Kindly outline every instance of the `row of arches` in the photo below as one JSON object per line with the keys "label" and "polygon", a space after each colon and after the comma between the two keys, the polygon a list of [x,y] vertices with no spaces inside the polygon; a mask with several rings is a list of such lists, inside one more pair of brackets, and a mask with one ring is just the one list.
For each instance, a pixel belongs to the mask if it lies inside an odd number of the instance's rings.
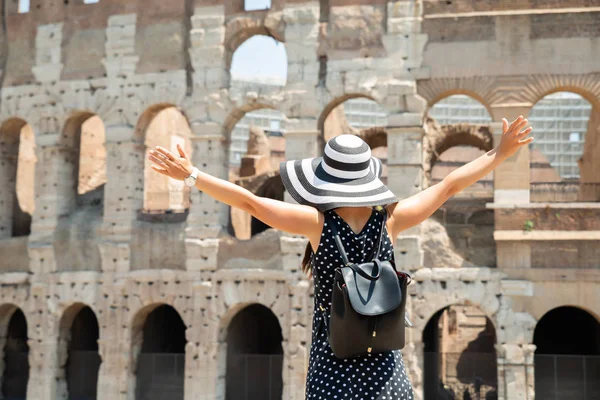
{"label": "row of arches", "polygon": [[[227,378],[226,399],[281,399],[283,387],[282,375],[283,361],[282,332],[277,318],[269,308],[259,304],[251,304],[239,311],[229,323],[226,337],[227,353],[226,374]],[[171,305],[161,304],[146,309],[136,319],[142,319],[140,329],[133,332],[133,343],[138,352],[132,355],[135,373],[135,400],[145,400],[184,399],[186,327],[181,317]],[[75,304],[66,310],[60,322],[59,344],[58,389],[60,398],[75,400],[96,400],[98,389],[98,376],[102,360],[98,352],[99,330],[97,318],[93,310],[84,304]],[[3,326],[2,361],[0,365],[1,398],[16,400],[26,399],[29,376],[29,354],[27,320],[22,310],[13,306],[4,306],[2,311]]]}
{"label": "row of arches", "polygon": [[[496,399],[499,391],[495,328],[491,320],[474,305],[452,305],[437,312],[428,322],[422,334],[423,350],[423,383],[425,399]],[[577,307],[565,306],[548,311],[539,321],[534,332],[536,396],[543,398],[582,398],[587,394],[598,393],[600,383],[594,377],[600,367],[600,322],[589,313]],[[239,311],[228,324],[226,338],[226,399],[272,400],[281,399],[283,388],[282,374],[283,364],[282,330],[277,318],[269,308],[259,304],[251,304]],[[162,303],[144,311],[141,329],[133,334],[134,345],[140,352],[132,356],[135,361],[135,398],[141,400],[183,399],[186,339],[184,322],[173,307]],[[102,361],[98,353],[99,328],[95,313],[91,308],[78,303],[65,311],[60,324],[59,351],[64,350],[64,357],[60,357],[60,373],[64,374],[64,399],[96,399],[98,372]],[[3,398],[25,399],[29,374],[27,324],[24,312],[13,306],[3,306],[3,348],[1,390]],[[136,345],[136,336],[142,341]]]}
{"label": "row of arches", "polygon": [[[587,137],[594,130],[591,104],[577,94],[562,92],[545,97],[532,109],[529,117],[536,130],[536,141],[532,144],[531,161],[531,183],[566,183],[576,181],[580,175],[578,171]],[[39,172],[37,178],[60,172],[55,185],[62,195],[57,206],[59,215],[67,215],[78,207],[96,207],[102,214],[104,186],[107,180],[106,165],[105,127],[99,116],[89,112],[79,112],[71,116],[64,125],[56,150],[52,155],[54,171]],[[36,186],[37,154],[33,129],[24,120],[14,118],[0,125],[0,180],[4,187],[14,188],[1,194],[0,237],[23,236],[29,234],[32,216],[35,211],[35,190],[47,190],[43,184]],[[442,128],[444,135],[432,148],[426,170],[432,183],[439,181],[450,172],[490,149],[492,145],[491,131],[474,127],[491,122],[491,117],[484,106],[466,95],[454,95],[441,100],[431,107],[428,113]],[[239,115],[231,125],[231,144],[229,148],[229,179],[243,186],[264,174],[277,175],[279,163],[285,159],[285,117],[281,112],[268,108],[258,108]],[[386,111],[370,98],[351,96],[332,103],[324,113],[320,122],[322,142],[344,131],[363,136],[382,160],[387,160],[387,144],[385,130],[387,119]],[[141,116],[135,131],[137,138],[147,150],[159,145],[174,151],[178,143],[192,156],[191,128],[184,114],[173,105],[164,104],[151,107]],[[146,213],[185,213],[189,206],[189,190],[181,183],[152,172],[148,158],[143,156],[143,198],[140,209]],[[248,229],[251,223],[248,216],[239,217],[240,223],[233,215],[231,233],[240,238],[246,238],[261,231]],[[268,187],[253,186],[261,192],[275,192],[275,198],[283,199],[283,187],[274,188],[271,181]],[[492,173],[474,186],[492,188],[493,178]],[[461,120],[463,125],[453,125]]]}

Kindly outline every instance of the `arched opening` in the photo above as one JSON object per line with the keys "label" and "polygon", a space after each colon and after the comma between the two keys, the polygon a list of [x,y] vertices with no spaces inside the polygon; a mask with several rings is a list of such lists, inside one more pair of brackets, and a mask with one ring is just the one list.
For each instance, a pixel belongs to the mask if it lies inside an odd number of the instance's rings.
{"label": "arched opening", "polygon": [[373,156],[379,158],[383,164],[381,180],[385,183],[387,182],[387,134],[384,129],[387,125],[387,111],[372,99],[362,95],[349,95],[345,98],[339,99],[331,103],[323,112],[319,122],[320,136],[319,151],[322,152],[327,141],[341,134],[353,134],[359,136],[370,146]]}
{"label": "arched opening", "polygon": [[[105,128],[101,119],[93,113],[85,112],[78,112],[69,118],[65,124],[60,140],[60,145],[64,155],[58,160],[63,164],[59,167],[69,179],[62,179],[58,181],[59,186],[57,190],[65,200],[62,205],[61,216],[72,212],[74,206],[81,207],[96,207],[101,212],[103,211],[104,191],[104,185],[107,181],[106,168]],[[77,182],[76,191],[73,190],[73,182]]]}
{"label": "arched opening", "polygon": [[[101,361],[98,351],[99,328],[95,313],[91,308],[82,304],[75,304],[66,310],[62,318],[59,345],[59,353],[66,354],[66,362],[62,365],[59,377],[62,382],[63,372],[66,385],[67,394],[65,397],[71,400],[96,400],[98,373]],[[64,386],[59,384],[59,390]]]}
{"label": "arched opening", "polygon": [[[285,141],[283,127],[285,120],[285,115],[279,111],[267,108],[261,108],[246,112],[232,128],[229,155],[229,180],[245,188],[258,195],[283,201],[283,185],[277,184],[279,165],[285,158]],[[246,240],[268,228],[259,228],[248,213],[232,208],[230,212],[230,234],[241,240]]]}
{"label": "arched opening", "polygon": [[188,210],[190,190],[182,181],[172,179],[158,173],[151,169],[152,162],[148,158],[148,152],[157,146],[161,146],[178,155],[177,147],[178,143],[186,152],[192,158],[192,148],[189,140],[192,134],[188,121],[184,114],[174,106],[166,105],[159,105],[150,108],[141,117],[136,130],[144,139],[145,150],[144,165],[144,181],[143,214],[161,214],[184,213]]}
{"label": "arched opening", "polygon": [[536,346],[535,359],[535,388],[536,398],[551,399],[578,399],[595,398],[600,392],[600,326],[600,322],[593,316],[580,308],[565,306],[553,309],[544,315],[537,324],[534,333],[534,342]]}
{"label": "arched opening", "polygon": [[[257,34],[242,42],[235,50],[232,57],[230,71],[232,82],[232,86],[237,85],[243,85],[249,83],[256,85],[262,86],[266,89],[272,86],[283,86],[287,83],[288,65],[288,59],[286,49],[284,44],[273,37],[261,34]],[[257,0],[252,1],[257,4]],[[263,0],[259,3],[265,3]]]}
{"label": "arched opening", "polygon": [[24,314],[19,308],[13,307],[3,307],[5,312],[0,317],[4,322],[2,325],[3,335],[3,367],[1,391],[3,399],[25,400],[27,392],[27,387],[29,375],[29,368],[28,353],[29,351],[27,329],[27,322]]}
{"label": "arched opening", "polygon": [[32,128],[25,121],[18,119],[9,119],[0,128],[0,185],[3,189],[0,193],[0,239],[5,238],[24,236],[30,235],[32,216],[35,206],[35,166],[37,159],[35,152],[35,137]]}
{"label": "arched opening", "polygon": [[423,332],[424,354],[424,363],[423,382],[425,400],[449,399],[453,398],[484,399],[488,400],[497,399],[497,365],[495,349],[496,338],[494,325],[481,310],[474,306],[462,305],[453,305],[437,312],[428,322]]}
{"label": "arched opening", "polygon": [[455,94],[440,99],[431,106],[428,112],[429,116],[434,119],[441,125],[466,124],[471,124],[475,125],[482,124],[489,124],[492,120],[491,116],[486,107],[480,102],[468,95],[464,94]]}
{"label": "arched opening", "polygon": [[184,398],[185,347],[187,342],[185,334],[186,326],[177,311],[169,305],[160,305],[149,313],[143,325],[141,349],[137,358],[136,373],[136,400],[159,400],[168,399],[176,400]]}
{"label": "arched opening", "polygon": [[533,201],[600,201],[600,181],[597,177],[597,160],[599,154],[596,146],[600,121],[600,110],[595,110],[587,99],[576,93],[563,91],[547,95],[538,101],[530,111],[528,118],[535,131],[535,139],[530,146],[530,165],[531,197]]}
{"label": "arched opening", "polygon": [[232,319],[227,332],[226,400],[246,399],[251,400],[280,400],[282,396],[283,385],[282,376],[283,358],[282,337],[281,327],[277,318],[267,307],[259,304],[253,304],[243,309]]}

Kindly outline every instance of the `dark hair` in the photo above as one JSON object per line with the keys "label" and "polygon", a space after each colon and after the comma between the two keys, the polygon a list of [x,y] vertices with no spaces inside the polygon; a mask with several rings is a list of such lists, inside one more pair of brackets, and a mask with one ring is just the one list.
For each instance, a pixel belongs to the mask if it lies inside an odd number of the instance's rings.
{"label": "dark hair", "polygon": [[307,244],[302,262],[301,264],[302,272],[308,275],[311,273],[311,259],[313,255],[313,253],[310,241]]}

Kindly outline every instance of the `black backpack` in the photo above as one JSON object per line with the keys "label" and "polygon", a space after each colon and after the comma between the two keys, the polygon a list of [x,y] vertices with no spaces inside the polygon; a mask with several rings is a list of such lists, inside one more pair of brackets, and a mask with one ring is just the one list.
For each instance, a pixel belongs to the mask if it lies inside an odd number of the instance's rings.
{"label": "black backpack", "polygon": [[[335,356],[342,359],[400,349],[405,346],[405,325],[411,326],[405,312],[407,286],[412,281],[409,274],[396,271],[394,260],[382,261],[378,259],[387,219],[387,209],[380,208],[384,216],[381,231],[370,261],[357,264],[349,261],[335,224],[331,224],[337,247],[344,263],[343,267],[336,268],[332,293],[332,302],[328,330],[328,340]],[[328,321],[323,314],[324,322]],[[321,311],[325,310],[321,305]]]}

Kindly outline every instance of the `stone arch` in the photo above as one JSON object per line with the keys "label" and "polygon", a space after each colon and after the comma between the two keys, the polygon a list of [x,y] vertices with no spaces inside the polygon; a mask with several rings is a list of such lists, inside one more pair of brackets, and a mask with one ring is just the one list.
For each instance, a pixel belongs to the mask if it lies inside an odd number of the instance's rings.
{"label": "stone arch", "polygon": [[58,328],[57,362],[58,361],[56,378],[58,398],[67,398],[81,396],[95,396],[97,392],[98,373],[101,361],[98,351],[99,326],[96,314],[90,306],[80,302],[69,305],[63,312]]}
{"label": "stone arch", "polygon": [[470,89],[462,88],[454,88],[449,90],[445,90],[439,93],[435,93],[434,97],[427,98],[427,105],[426,114],[428,114],[431,108],[441,101],[447,98],[457,95],[462,95],[467,96],[481,104],[487,111],[490,118],[493,114],[490,104],[483,95],[474,90]]}
{"label": "stone arch", "polygon": [[372,94],[362,93],[348,93],[341,96],[335,98],[329,101],[325,106],[322,111],[317,120],[317,126],[323,137],[324,130],[325,120],[333,110],[348,100],[354,99],[363,98],[373,101],[379,104],[380,103]]}
{"label": "stone arch", "polygon": [[472,146],[484,151],[490,151],[493,147],[493,135],[489,126],[483,125],[472,125],[468,124],[448,125],[441,126],[433,119],[428,117],[426,120],[426,132],[424,144],[424,171],[428,179],[431,179],[431,172],[435,163],[443,152],[455,146]]}
{"label": "stone arch", "polygon": [[[246,39],[236,47],[235,51],[231,53],[231,58],[228,62],[231,84],[229,85],[237,88],[241,85],[255,85],[261,91],[276,91],[286,84],[287,80],[288,56],[285,44],[271,35],[265,35],[261,33],[255,33]],[[267,64],[264,60],[268,57],[269,61]],[[235,85],[233,85],[233,81],[237,81]]]}
{"label": "stone arch", "polygon": [[32,128],[25,120],[18,118],[9,118],[0,127],[0,185],[3,189],[0,193],[0,239],[15,236],[25,236],[30,233],[32,217],[35,207],[35,166],[37,159],[35,152],[35,136]]}
{"label": "stone arch", "polygon": [[170,103],[163,103],[150,106],[140,117],[134,132],[134,138],[139,144],[143,143],[143,154],[139,154],[139,162],[143,165],[144,177],[144,192],[142,208],[142,214],[186,213],[189,208],[190,188],[186,187],[182,181],[176,181],[156,172],[151,169],[152,162],[148,158],[148,152],[156,146],[163,146],[177,155],[176,144],[180,144],[191,158],[192,156],[192,148],[190,139],[193,135],[188,119],[181,109]]}
{"label": "stone arch", "polygon": [[21,308],[13,304],[4,304],[0,306],[0,394],[3,398],[14,396],[17,398],[25,398],[27,391],[27,387],[29,376],[29,359],[28,332],[27,319]]}
{"label": "stone arch", "polygon": [[600,389],[600,382],[592,377],[597,369],[597,361],[600,354],[600,319],[595,315],[579,307],[567,306],[559,306],[545,313],[536,325],[533,338],[533,342],[536,347],[534,362],[535,366],[535,389],[536,397],[545,398],[555,397],[560,398],[570,397],[577,398],[587,398],[586,394],[598,393]]}
{"label": "stone arch", "polygon": [[[261,358],[259,354],[265,354],[263,367],[270,367],[270,372],[275,373],[268,382],[276,392],[283,393],[282,371],[284,350],[282,326],[277,316],[268,306],[255,301],[234,304],[220,319],[218,336],[219,348],[219,358],[221,362],[218,366],[219,370],[218,375],[222,381],[233,376],[237,377],[238,387],[241,380],[247,380],[248,376],[238,376],[242,371],[233,367],[237,364],[231,358],[237,356],[237,363],[247,367],[250,363],[252,368],[258,369],[259,374],[253,378],[266,378],[264,374],[269,372],[260,367]],[[227,399],[234,399],[235,385],[230,385],[226,382],[220,381]],[[256,336],[257,330],[262,330],[261,335]],[[254,392],[260,391],[260,387],[254,387]],[[242,331],[247,336],[242,337]],[[277,398],[277,396],[268,398]]]}
{"label": "stone arch", "polygon": [[[184,388],[185,348],[187,343],[186,332],[186,325],[181,315],[175,307],[165,303],[154,303],[141,308],[135,313],[131,322],[131,352],[129,369],[129,391],[138,399],[143,399],[144,393],[157,392],[164,396],[175,399],[183,399]],[[155,368],[157,362],[162,362],[169,361],[171,369],[163,374]],[[158,329],[157,324],[168,322],[169,330],[164,326]],[[173,336],[168,336],[166,332],[170,332]]]}
{"label": "stone arch", "polygon": [[422,335],[424,358],[423,379],[424,399],[429,400],[439,398],[440,391],[447,392],[450,388],[456,395],[474,398],[479,394],[485,396],[489,392],[497,392],[498,386],[497,359],[495,347],[497,340],[496,329],[491,319],[477,307],[471,305],[455,304],[438,310],[428,321]]}
{"label": "stone arch", "polygon": [[600,88],[597,84],[597,76],[592,75],[578,76],[571,75],[549,76],[534,76],[528,81],[526,89],[523,92],[525,96],[524,100],[530,104],[534,105],[546,96],[560,92],[570,92],[578,94],[585,99],[595,108],[600,108]]}
{"label": "stone arch", "polygon": [[282,14],[278,16],[274,14],[269,14],[269,18],[264,18],[257,16],[246,15],[242,17],[238,17],[234,18],[227,23],[226,27],[224,44],[225,46],[225,68],[229,71],[231,67],[231,63],[233,55],[240,45],[253,36],[258,35],[269,36],[282,43],[285,43],[284,30],[284,26],[282,18]]}

